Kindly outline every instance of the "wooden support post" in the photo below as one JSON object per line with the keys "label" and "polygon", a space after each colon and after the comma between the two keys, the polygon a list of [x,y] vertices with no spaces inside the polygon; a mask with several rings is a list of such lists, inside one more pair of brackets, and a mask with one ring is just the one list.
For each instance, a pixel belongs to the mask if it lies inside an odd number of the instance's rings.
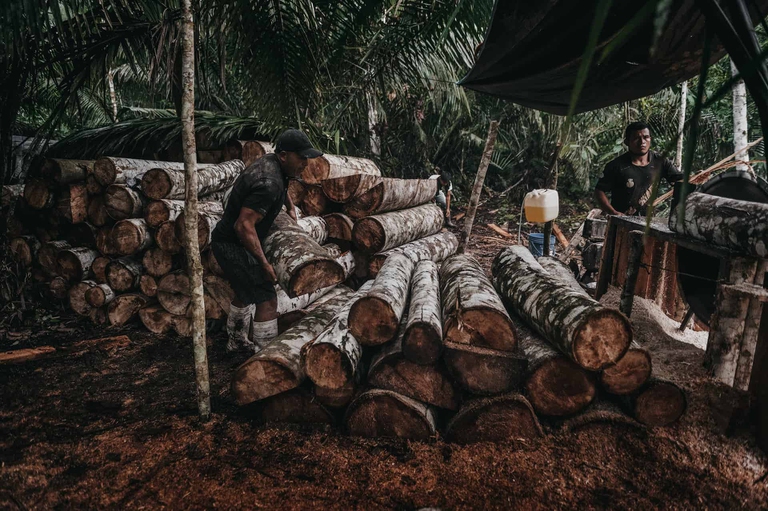
{"label": "wooden support post", "polygon": [[629,248],[626,277],[622,291],[620,305],[620,309],[628,318],[631,314],[634,298],[634,294],[640,268],[644,251],[643,232],[635,230],[628,233],[629,243]]}
{"label": "wooden support post", "polygon": [[468,208],[463,231],[460,238],[458,253],[464,253],[470,236],[473,224],[484,182],[486,173],[491,159],[498,131],[499,122],[494,120],[490,124],[487,139],[473,187]]}
{"label": "wooden support post", "polygon": [[544,224],[543,234],[544,238],[543,243],[543,250],[542,254],[546,257],[550,256],[550,251],[551,249],[550,244],[553,222],[554,221],[549,221]]}
{"label": "wooden support post", "polygon": [[598,300],[607,292],[611,280],[614,254],[615,250],[615,243],[618,227],[616,223],[609,217],[608,225],[602,253],[600,268],[596,288],[595,299]]}

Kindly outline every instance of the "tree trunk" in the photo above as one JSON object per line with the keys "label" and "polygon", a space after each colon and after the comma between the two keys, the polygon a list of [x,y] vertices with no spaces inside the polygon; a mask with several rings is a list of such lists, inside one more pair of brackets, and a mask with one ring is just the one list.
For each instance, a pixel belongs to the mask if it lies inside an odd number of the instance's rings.
{"label": "tree trunk", "polygon": [[142,218],[144,209],[147,202],[143,195],[124,185],[110,185],[106,190],[104,197],[104,202],[107,213],[113,220],[134,219]]}
{"label": "tree trunk", "polygon": [[108,213],[106,205],[106,197],[102,194],[91,196],[87,209],[88,222],[97,227],[102,227],[112,222],[112,220]]}
{"label": "tree trunk", "polygon": [[151,303],[149,299],[145,296],[137,293],[127,293],[117,296],[107,307],[107,313],[109,324],[114,327],[121,326],[125,324],[135,316],[144,307]]}
{"label": "tree trunk", "polygon": [[542,256],[535,259],[544,270],[548,274],[553,278],[559,281],[564,286],[581,293],[587,296],[587,293],[577,280],[572,271],[567,265],[554,257]]}
{"label": "tree trunk", "polygon": [[314,398],[324,406],[337,409],[346,407],[352,400],[355,396],[357,392],[357,385],[353,380],[349,384],[339,389],[329,389],[315,385],[313,386]]}
{"label": "tree trunk", "polygon": [[473,399],[464,403],[458,413],[452,418],[447,427],[446,432],[447,440],[461,444],[468,444],[480,442],[503,442],[522,438],[531,439],[543,436],[544,432],[530,404],[522,395],[514,393],[491,397]]}
{"label": "tree trunk", "polygon": [[141,275],[139,283],[139,288],[142,294],[150,298],[156,297],[157,293],[157,282],[155,278],[149,275]]}
{"label": "tree trunk", "polygon": [[472,191],[464,222],[464,228],[462,232],[458,251],[461,253],[465,251],[471,232],[474,220],[488,167],[490,163],[494,148],[499,126],[499,122],[494,120],[490,123],[485,146],[478,169]]}
{"label": "tree trunk", "polygon": [[[142,190],[146,196],[154,200],[167,199],[185,199],[185,174],[182,168],[156,168],[147,172],[143,177],[141,183]],[[197,177],[197,195],[201,197],[225,190],[231,187],[244,169],[243,161],[233,160],[215,165],[198,165],[198,171],[194,173]]]}
{"label": "tree trunk", "polygon": [[669,226],[670,230],[710,243],[741,252],[745,254],[762,258],[768,257],[768,205],[760,203],[719,197],[697,192],[688,194],[685,204],[685,218],[683,223],[679,222],[678,213],[669,214]]}
{"label": "tree trunk", "polygon": [[370,290],[352,306],[349,315],[349,330],[362,346],[373,346],[380,345],[394,338],[396,334],[406,306],[414,263],[405,256],[392,256],[386,261]]}
{"label": "tree trunk", "polygon": [[78,282],[69,288],[68,295],[70,308],[79,315],[85,316],[89,315],[91,308],[85,298],[86,292],[92,287],[97,286],[96,282],[89,280]]}
{"label": "tree trunk", "polygon": [[[178,200],[162,199],[151,201],[144,209],[144,218],[149,227],[155,228],[165,222],[171,221],[175,221],[184,210],[184,200]],[[200,207],[207,203],[201,203]]]}
{"label": "tree trunk", "polygon": [[326,154],[321,157],[310,159],[306,168],[302,171],[301,180],[308,184],[319,184],[325,180],[355,174],[366,174],[374,176],[381,176],[381,172],[373,161],[364,158],[360,158]]}
{"label": "tree trunk", "polygon": [[61,188],[57,205],[57,209],[68,222],[72,224],[78,224],[85,221],[88,217],[88,211],[89,199],[85,185],[81,183],[72,183]]}
{"label": "tree trunk", "polygon": [[301,367],[301,350],[305,344],[312,341],[327,325],[331,321],[338,311],[353,295],[352,290],[345,290],[310,313],[289,330],[279,335],[262,350],[237,368],[232,383],[232,391],[238,404],[242,406],[298,387],[306,377]]}
{"label": "tree trunk", "polygon": [[298,225],[316,242],[321,245],[325,243],[328,237],[328,226],[323,217],[313,216],[300,218],[298,221]]}
{"label": "tree trunk", "polygon": [[137,261],[128,257],[112,260],[107,264],[105,273],[107,282],[110,287],[117,292],[121,293],[135,289],[139,286],[140,278],[143,272],[141,264]]}
{"label": "tree trunk", "polygon": [[164,276],[158,283],[157,298],[161,306],[170,313],[176,316],[186,316],[188,312],[191,299],[190,290],[189,277],[181,271],[178,271]]}
{"label": "tree trunk", "polygon": [[346,293],[349,288],[345,286],[335,286],[322,289],[310,294],[300,296],[293,298],[289,298],[287,294],[278,286],[276,286],[278,304],[277,305],[277,311],[279,315],[278,322],[278,333],[281,334],[297,323],[313,310],[328,301],[333,299],[341,293]]}
{"label": "tree trunk", "polygon": [[301,213],[306,216],[317,216],[322,215],[327,212],[328,200],[323,192],[321,187],[317,185],[305,185],[303,199],[300,204]]}
{"label": "tree trunk", "polygon": [[443,337],[440,292],[439,272],[436,264],[429,260],[416,263],[412,276],[410,288],[410,303],[407,321],[402,342],[402,351],[405,358],[414,363],[424,365],[430,365],[437,362],[442,352],[442,341]]}
{"label": "tree trunk", "polygon": [[427,203],[433,200],[437,192],[438,181],[427,179],[410,179],[382,178],[381,182],[363,194],[358,196],[345,204],[343,212],[353,219],[358,219],[375,214],[416,207]]}
{"label": "tree trunk", "polygon": [[85,296],[86,301],[91,307],[98,308],[103,307],[113,301],[116,296],[113,290],[106,284],[97,284],[86,291]]}
{"label": "tree trunk", "polygon": [[64,277],[70,282],[77,282],[82,280],[89,275],[93,261],[100,255],[97,251],[89,248],[82,247],[60,250],[57,256],[57,265],[59,269],[60,276]]}
{"label": "tree trunk", "polygon": [[153,240],[150,230],[144,220],[139,218],[129,218],[116,223],[111,232],[111,243],[116,251],[117,255],[128,256],[135,254],[150,247]]}
{"label": "tree trunk", "polygon": [[25,268],[31,266],[33,262],[37,260],[38,253],[42,245],[34,235],[24,235],[13,239],[9,243],[9,249],[12,256],[15,261]]}
{"label": "tree trunk", "polygon": [[[747,146],[749,142],[748,137],[747,93],[744,79],[740,79],[734,83],[732,90],[733,135],[734,143],[734,152],[737,152]],[[737,161],[749,162],[749,157],[748,152],[746,151],[733,158]],[[731,72],[733,76],[738,75],[738,70],[731,60]],[[740,165],[735,168],[741,170],[747,170],[747,165]]]}
{"label": "tree trunk", "polygon": [[147,274],[153,277],[160,278],[167,274],[174,269],[174,263],[172,254],[162,251],[158,246],[147,250],[144,254],[142,260],[142,264],[145,269]]}
{"label": "tree trunk", "polygon": [[363,194],[381,182],[382,179],[380,175],[362,174],[351,174],[349,175],[327,179],[322,181],[321,185],[326,196],[331,200],[338,203],[346,203]]}
{"label": "tree trunk", "polygon": [[650,353],[633,341],[630,348],[627,352],[616,364],[605,369],[601,373],[599,379],[601,385],[608,393],[620,395],[631,394],[640,388],[650,379],[652,371],[652,361]]}
{"label": "tree trunk", "polygon": [[167,333],[171,331],[173,327],[173,322],[174,316],[167,312],[160,306],[143,307],[139,312],[139,316],[142,323],[148,330],[158,335]]}
{"label": "tree trunk", "polygon": [[266,256],[273,266],[277,275],[279,284],[290,297],[311,293],[317,290],[341,283],[344,279],[344,271],[340,264],[328,255],[327,251],[318,244],[285,213],[281,212],[277,217],[268,236],[263,242],[263,248]]}
{"label": "tree trunk", "polygon": [[[132,188],[138,187],[142,182],[144,175],[151,170],[156,169],[167,169],[181,171],[184,169],[184,164],[178,162],[156,161],[124,158],[112,157],[104,157],[95,161],[93,169],[93,174],[100,185],[104,187],[114,184],[122,184]],[[210,167],[213,165],[199,165],[198,169]]]}
{"label": "tree trunk", "polygon": [[404,210],[385,213],[360,219],[355,224],[353,231],[353,239],[357,248],[368,253],[375,253],[388,250],[439,232],[443,225],[443,212],[437,205],[428,204]]}
{"label": "tree trunk", "polygon": [[232,139],[226,145],[224,151],[225,160],[233,160],[237,159],[242,161],[245,167],[249,166],[257,160],[266,154],[274,152],[274,146],[268,142],[253,140],[240,140]]}
{"label": "tree trunk", "polygon": [[494,260],[492,267],[496,288],[507,304],[551,343],[585,369],[595,371],[603,369],[617,362],[626,352],[632,339],[632,329],[626,317],[614,309],[606,308],[582,293],[564,286],[546,272],[525,247],[511,246],[498,254]]}
{"label": "tree trunk", "polygon": [[466,255],[454,255],[444,261],[440,271],[440,291],[442,303],[442,317],[445,340],[455,343],[479,346],[502,351],[514,351],[517,345],[517,336],[508,313],[482,267],[473,257]]}
{"label": "tree trunk", "polygon": [[684,134],[686,113],[688,86],[687,81],[682,83],[681,88],[681,99],[679,116],[678,121],[678,127],[677,144],[675,156],[675,167],[681,170],[682,166],[683,144],[684,140]]}
{"label": "tree trunk", "polygon": [[[198,245],[201,251],[210,245],[213,231],[223,215],[223,208],[221,204],[216,202],[203,202],[199,204],[199,209],[197,225],[198,225]],[[185,239],[186,219],[186,213],[182,212],[175,223],[176,235],[176,239],[181,240]]]}
{"label": "tree trunk", "polygon": [[169,221],[167,222],[163,222],[156,230],[154,236],[154,240],[156,244],[161,250],[170,254],[178,254],[182,249],[181,243],[179,241],[176,236],[176,232],[175,221]]}
{"label": "tree trunk", "polygon": [[377,389],[372,389],[359,395],[348,407],[345,420],[347,429],[351,435],[371,438],[386,437],[392,437],[420,441],[426,441],[435,436],[436,432],[436,414],[433,408],[425,404],[392,391]]}
{"label": "tree trunk", "polygon": [[425,237],[375,255],[371,257],[368,266],[368,270],[370,278],[375,278],[383,264],[389,256],[396,254],[402,254],[407,256],[415,263],[422,260],[430,260],[435,262],[439,262],[454,254],[458,247],[458,241],[455,235],[449,231],[444,231],[436,234]]}
{"label": "tree trunk", "polygon": [[443,359],[455,383],[463,389],[473,394],[482,395],[493,395],[512,391],[520,387],[524,377],[527,363],[526,358],[520,350],[510,351],[501,351],[472,345],[455,343],[444,339],[444,350]]}
{"label": "tree trunk", "polygon": [[314,399],[312,394],[307,388],[297,388],[270,397],[252,404],[245,412],[246,416],[253,416],[256,424],[320,424],[333,425],[335,421],[334,415],[328,411],[325,407]]}
{"label": "tree trunk", "polygon": [[295,206],[300,207],[306,195],[306,188],[304,184],[297,180],[293,179],[288,182],[287,192],[286,192]]}
{"label": "tree trunk", "polygon": [[42,244],[37,254],[37,263],[47,275],[54,276],[60,276],[60,269],[58,265],[58,253],[62,250],[71,248],[70,244],[66,241],[62,240],[56,240]]}
{"label": "tree trunk", "polygon": [[622,405],[635,419],[644,424],[653,427],[666,426],[675,422],[684,414],[687,407],[687,401],[685,393],[674,383],[656,378],[651,378],[642,388],[620,399]]}
{"label": "tree trunk", "polygon": [[106,270],[107,265],[110,263],[111,259],[106,256],[99,256],[93,261],[91,268],[95,281],[100,284],[104,284],[107,283]]}
{"label": "tree trunk", "polygon": [[24,198],[30,207],[36,209],[47,209],[52,207],[55,202],[56,188],[52,182],[36,179],[31,179],[25,184],[24,193]]}
{"label": "tree trunk", "polygon": [[325,220],[328,238],[334,240],[352,241],[352,234],[354,223],[349,217],[341,213],[332,213],[321,217]]}
{"label": "tree trunk", "polygon": [[51,179],[60,184],[65,184],[84,181],[93,168],[94,161],[90,160],[79,160],[57,159],[47,158],[43,164],[40,171],[41,176],[45,179]]}

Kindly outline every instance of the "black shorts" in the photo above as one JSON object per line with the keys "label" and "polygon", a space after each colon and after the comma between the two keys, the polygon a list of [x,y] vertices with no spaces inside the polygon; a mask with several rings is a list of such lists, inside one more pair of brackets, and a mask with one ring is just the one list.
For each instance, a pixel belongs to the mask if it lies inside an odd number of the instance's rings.
{"label": "black shorts", "polygon": [[274,284],[268,281],[261,265],[240,243],[212,242],[211,247],[218,263],[239,301],[246,305],[263,303],[276,298],[276,293]]}

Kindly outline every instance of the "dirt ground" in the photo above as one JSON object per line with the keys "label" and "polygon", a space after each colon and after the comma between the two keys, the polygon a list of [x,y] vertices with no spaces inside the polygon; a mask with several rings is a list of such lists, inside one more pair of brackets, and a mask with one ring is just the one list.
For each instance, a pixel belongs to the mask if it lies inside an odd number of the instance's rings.
{"label": "dirt ground", "polygon": [[[459,446],[436,439],[428,443],[352,438],[327,427],[257,426],[233,404],[227,389],[231,373],[246,356],[226,354],[221,334],[208,339],[214,414],[212,421],[202,424],[196,417],[191,345],[183,339],[153,336],[137,326],[104,333],[85,320],[62,315],[57,325],[0,331],[0,350],[51,344],[59,351],[46,359],[0,368],[0,509],[188,509],[211,508],[326,509],[472,509],[587,508],[758,509],[768,507],[768,459],[757,449],[747,426],[728,427],[726,419],[732,399],[726,387],[705,376],[701,332],[681,333],[647,301],[637,298],[632,319],[637,339],[653,352],[655,373],[674,380],[687,391],[689,407],[684,419],[671,427],[645,431],[620,425],[596,425],[568,434],[554,424],[544,423],[548,434],[539,440]],[[487,267],[499,249],[509,243],[482,225],[491,219],[486,213],[475,228],[472,251]],[[75,345],[79,341],[108,335],[127,335],[130,340]],[[603,299],[613,304],[619,299],[615,289]]]}

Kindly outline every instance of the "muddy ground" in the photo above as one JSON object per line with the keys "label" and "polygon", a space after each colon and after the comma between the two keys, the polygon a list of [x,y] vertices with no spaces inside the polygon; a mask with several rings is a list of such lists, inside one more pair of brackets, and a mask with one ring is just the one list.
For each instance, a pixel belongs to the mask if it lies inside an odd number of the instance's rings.
{"label": "muddy ground", "polygon": [[[329,428],[259,426],[235,407],[228,392],[229,377],[245,356],[225,353],[222,333],[209,338],[214,417],[203,424],[196,417],[191,347],[185,339],[153,336],[137,326],[107,332],[95,329],[88,321],[61,314],[58,324],[48,320],[35,325],[0,330],[0,350],[50,344],[59,350],[48,358],[13,366],[0,366],[0,509],[148,509],[251,508],[290,509],[415,509],[432,506],[444,509],[575,508],[768,508],[768,460],[755,446],[748,426],[728,424],[731,393],[704,373],[701,333],[676,334],[674,321],[667,321],[645,300],[637,299],[632,317],[637,339],[653,352],[655,372],[678,382],[688,393],[689,410],[681,421],[673,427],[645,430],[619,425],[598,425],[567,434],[551,423],[544,424],[548,434],[539,440],[460,446],[436,440],[428,443],[351,438]],[[494,218],[485,213],[474,232],[473,251],[487,267],[495,253],[508,242],[482,225]],[[127,335],[130,340],[74,344],[107,335]],[[615,289],[604,300],[617,303]]]}

